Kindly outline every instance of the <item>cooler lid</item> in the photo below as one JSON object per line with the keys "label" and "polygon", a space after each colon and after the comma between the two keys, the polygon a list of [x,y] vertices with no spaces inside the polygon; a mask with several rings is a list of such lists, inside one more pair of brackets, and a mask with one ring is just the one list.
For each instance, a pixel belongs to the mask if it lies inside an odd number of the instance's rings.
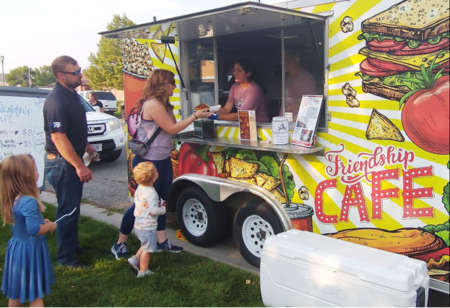
{"label": "cooler lid", "polygon": [[425,262],[415,260],[405,256],[361,245],[356,244],[333,238],[309,232],[292,229],[290,230],[268,238],[265,242],[264,247],[264,252],[268,252],[292,259],[313,264],[317,266],[325,267],[351,275],[355,276],[362,280],[396,290],[405,292],[411,290],[427,276],[427,270]]}

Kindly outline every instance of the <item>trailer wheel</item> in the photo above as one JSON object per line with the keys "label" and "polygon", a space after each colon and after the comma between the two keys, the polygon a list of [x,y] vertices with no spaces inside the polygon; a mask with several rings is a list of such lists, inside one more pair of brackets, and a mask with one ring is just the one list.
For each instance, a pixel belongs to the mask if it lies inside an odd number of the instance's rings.
{"label": "trailer wheel", "polygon": [[221,203],[211,200],[200,188],[187,188],[179,196],[176,207],[178,223],[183,234],[188,241],[195,245],[205,247],[209,246],[218,242],[224,237],[226,228],[226,221],[227,217],[225,208]]}
{"label": "trailer wheel", "polygon": [[248,202],[240,207],[235,216],[233,224],[233,236],[235,241],[242,256],[247,262],[256,267],[260,267],[260,262],[261,254],[266,238],[273,235],[283,232],[283,228],[281,223],[274,211],[267,202],[258,200]]}

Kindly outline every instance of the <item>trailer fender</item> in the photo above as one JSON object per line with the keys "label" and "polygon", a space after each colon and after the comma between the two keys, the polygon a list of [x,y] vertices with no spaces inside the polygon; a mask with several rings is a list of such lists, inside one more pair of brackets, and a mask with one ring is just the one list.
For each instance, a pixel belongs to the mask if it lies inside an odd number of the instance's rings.
{"label": "trailer fender", "polygon": [[232,195],[242,192],[250,193],[257,196],[268,203],[272,207],[280,221],[285,231],[292,229],[292,223],[282,204],[268,191],[260,187],[245,183],[237,182],[221,178],[196,174],[185,174],[176,178],[173,183],[169,200],[167,200],[169,211],[175,209],[176,202],[181,192],[186,188],[193,185],[201,188],[208,196],[208,197],[217,202],[222,202]]}

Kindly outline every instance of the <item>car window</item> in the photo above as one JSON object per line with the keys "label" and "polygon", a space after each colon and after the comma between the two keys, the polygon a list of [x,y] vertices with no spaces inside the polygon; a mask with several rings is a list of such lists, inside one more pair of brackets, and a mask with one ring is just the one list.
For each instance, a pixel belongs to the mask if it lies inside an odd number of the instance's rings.
{"label": "car window", "polygon": [[83,97],[79,95],[80,99],[81,102],[85,110],[85,112],[95,111],[95,110]]}
{"label": "car window", "polygon": [[94,92],[96,93],[99,100],[116,100],[116,98],[112,93],[108,92]]}

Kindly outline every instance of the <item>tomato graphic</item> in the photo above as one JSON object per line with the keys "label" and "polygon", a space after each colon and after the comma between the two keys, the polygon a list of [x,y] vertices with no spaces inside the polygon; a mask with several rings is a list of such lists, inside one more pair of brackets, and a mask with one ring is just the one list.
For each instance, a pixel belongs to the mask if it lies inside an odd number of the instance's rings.
{"label": "tomato graphic", "polygon": [[412,142],[424,150],[432,153],[445,155],[450,153],[449,148],[449,127],[450,123],[449,116],[449,92],[450,78],[448,75],[438,79],[434,85],[430,88],[420,90],[409,97],[403,109],[402,116],[402,122],[404,130]]}
{"label": "tomato graphic", "polygon": [[178,168],[179,166],[178,174],[181,175],[188,173],[202,174],[204,175],[217,176],[217,167],[214,162],[211,152],[209,152],[209,145],[204,145],[192,144],[185,142],[180,148],[178,156]]}
{"label": "tomato graphic", "polygon": [[435,154],[445,155],[450,153],[449,146],[449,126],[450,122],[449,115],[449,91],[450,79],[449,75],[443,76],[444,67],[435,74],[433,72],[436,60],[449,51],[441,51],[433,60],[429,68],[425,69],[423,63],[420,67],[422,77],[414,78],[402,78],[403,80],[418,85],[416,89],[404,95],[400,101],[400,106],[405,105],[402,112],[402,122],[405,133],[414,144],[426,151]]}

